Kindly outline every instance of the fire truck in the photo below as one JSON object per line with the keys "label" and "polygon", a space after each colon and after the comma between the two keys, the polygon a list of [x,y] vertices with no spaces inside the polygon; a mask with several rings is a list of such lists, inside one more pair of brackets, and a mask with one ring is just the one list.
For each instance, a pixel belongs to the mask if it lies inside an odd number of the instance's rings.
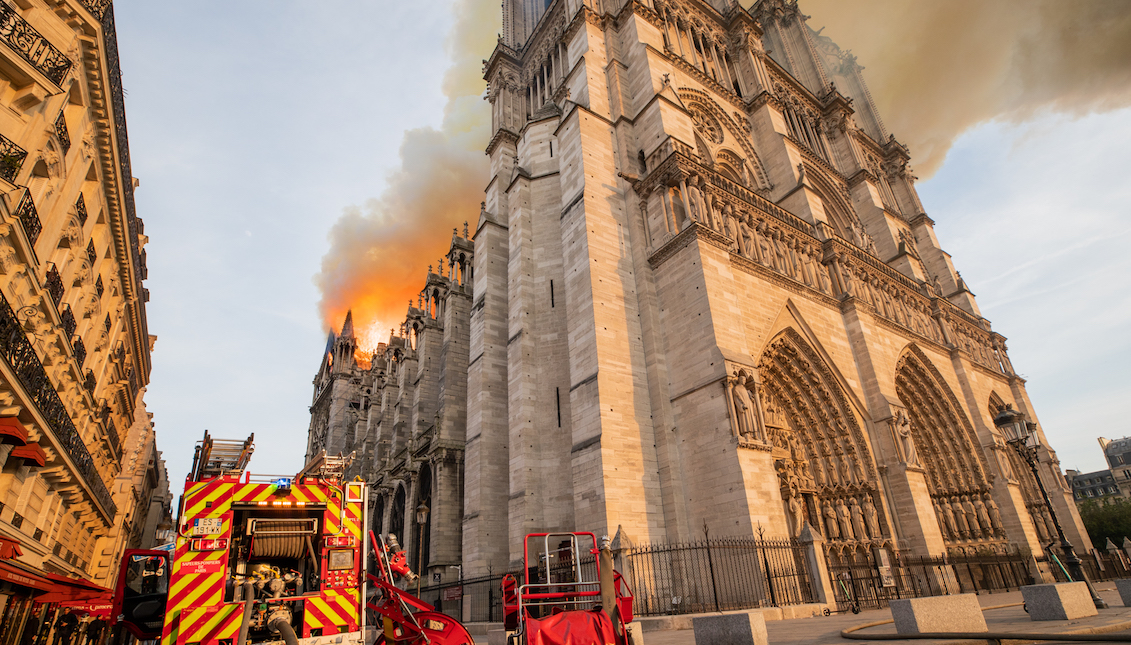
{"label": "fire truck", "polygon": [[[160,639],[162,645],[244,645],[275,642],[299,645],[368,645],[377,641],[447,645],[472,644],[471,638],[461,624],[395,587],[396,578],[415,579],[393,537],[388,543],[367,532],[368,487],[363,481],[342,481],[351,457],[319,455],[293,477],[251,475],[246,469],[254,448],[254,434],[245,441],[217,440],[206,433],[197,448],[180,507],[174,551],[127,551],[123,557],[113,611],[119,626],[140,640]],[[366,626],[365,601],[381,620],[380,629]],[[369,552],[375,553],[374,574],[369,573]],[[370,582],[375,594],[366,596]]]}

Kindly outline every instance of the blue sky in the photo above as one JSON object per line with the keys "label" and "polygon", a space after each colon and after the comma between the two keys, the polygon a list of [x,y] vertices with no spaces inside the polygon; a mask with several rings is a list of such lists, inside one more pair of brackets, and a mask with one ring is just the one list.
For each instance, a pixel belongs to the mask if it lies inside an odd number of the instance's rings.
{"label": "blue sky", "polygon": [[[251,0],[182,3],[118,0],[116,8],[134,170],[141,182],[136,201],[148,236],[149,332],[158,336],[147,399],[176,495],[191,463],[192,447],[207,427],[216,437],[241,438],[256,432],[255,472],[290,473],[301,467],[314,374],[325,342],[313,279],[328,248],[327,233],[345,209],[379,196],[399,162],[398,151],[406,129],[440,126],[446,100],[440,84],[449,63],[443,45],[451,24],[451,3]],[[997,331],[1009,337],[1012,362],[1026,378],[1041,421],[1067,468],[1097,469],[1103,464],[1094,437],[1130,435],[1120,402],[1131,381],[1127,368],[1129,315],[1128,184],[1120,174],[1131,165],[1131,110],[1076,118],[1043,113],[1021,124],[985,123],[960,136],[938,172],[919,188],[940,237]]]}

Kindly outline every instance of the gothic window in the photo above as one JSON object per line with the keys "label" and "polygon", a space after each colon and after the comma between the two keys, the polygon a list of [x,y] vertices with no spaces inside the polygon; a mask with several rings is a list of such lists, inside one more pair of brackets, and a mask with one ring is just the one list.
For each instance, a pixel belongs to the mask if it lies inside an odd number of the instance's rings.
{"label": "gothic window", "polygon": [[[416,563],[415,571],[421,575],[424,575],[430,559],[430,537],[433,513],[429,512],[428,521],[424,524],[422,533],[420,525],[414,525],[414,539],[423,541],[417,542],[418,547],[415,551],[413,559]],[[426,462],[421,464],[418,476],[416,502],[412,510],[415,519],[416,510],[422,503],[432,508],[432,465]],[[422,553],[419,551],[422,544]]]}
{"label": "gothic window", "polygon": [[406,493],[403,485],[399,485],[393,498],[389,526],[389,533],[396,535],[403,545],[408,543],[405,539],[404,529],[405,527]]}

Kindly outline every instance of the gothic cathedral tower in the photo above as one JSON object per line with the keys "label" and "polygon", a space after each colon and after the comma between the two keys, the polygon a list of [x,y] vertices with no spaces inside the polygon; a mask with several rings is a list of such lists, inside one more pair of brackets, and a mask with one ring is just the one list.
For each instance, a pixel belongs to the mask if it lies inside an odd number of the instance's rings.
{"label": "gothic cathedral tower", "polygon": [[[807,525],[825,537],[836,554],[879,548],[927,555],[1002,551],[1022,545],[1037,553],[1050,527],[1033,480],[1006,448],[991,418],[1007,402],[1037,420],[1021,379],[938,240],[914,188],[907,149],[884,130],[853,57],[808,27],[794,0],[761,0],[747,11],[732,0],[504,0],[504,33],[485,68],[492,110],[491,175],[475,236],[464,491],[463,552],[466,576],[501,570],[522,558],[522,535],[531,531],[590,530],[637,542],[685,542],[709,536],[798,535]],[[1088,545],[1053,452],[1044,452],[1042,474],[1075,544]]]}

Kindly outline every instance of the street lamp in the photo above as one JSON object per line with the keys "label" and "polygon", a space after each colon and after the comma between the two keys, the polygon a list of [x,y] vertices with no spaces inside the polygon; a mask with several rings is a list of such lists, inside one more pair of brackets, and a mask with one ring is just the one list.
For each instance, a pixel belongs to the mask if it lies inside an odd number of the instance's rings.
{"label": "street lamp", "polygon": [[1028,463],[1058,534],[1064,556],[1063,560],[1072,579],[1085,582],[1096,608],[1108,608],[1107,603],[1098,595],[1081,567],[1081,561],[1075,553],[1073,545],[1067,539],[1039,472],[1038,466],[1040,462],[1039,449],[1041,445],[1035,424],[1027,422],[1024,414],[1008,404],[994,417],[994,424],[1002,431],[1008,444]]}
{"label": "street lamp", "polygon": [[424,530],[427,522],[430,509],[423,500],[416,509],[416,521],[419,526],[418,559],[418,573],[416,594],[419,598],[420,590],[420,579],[425,573],[424,569],[423,554]]}

